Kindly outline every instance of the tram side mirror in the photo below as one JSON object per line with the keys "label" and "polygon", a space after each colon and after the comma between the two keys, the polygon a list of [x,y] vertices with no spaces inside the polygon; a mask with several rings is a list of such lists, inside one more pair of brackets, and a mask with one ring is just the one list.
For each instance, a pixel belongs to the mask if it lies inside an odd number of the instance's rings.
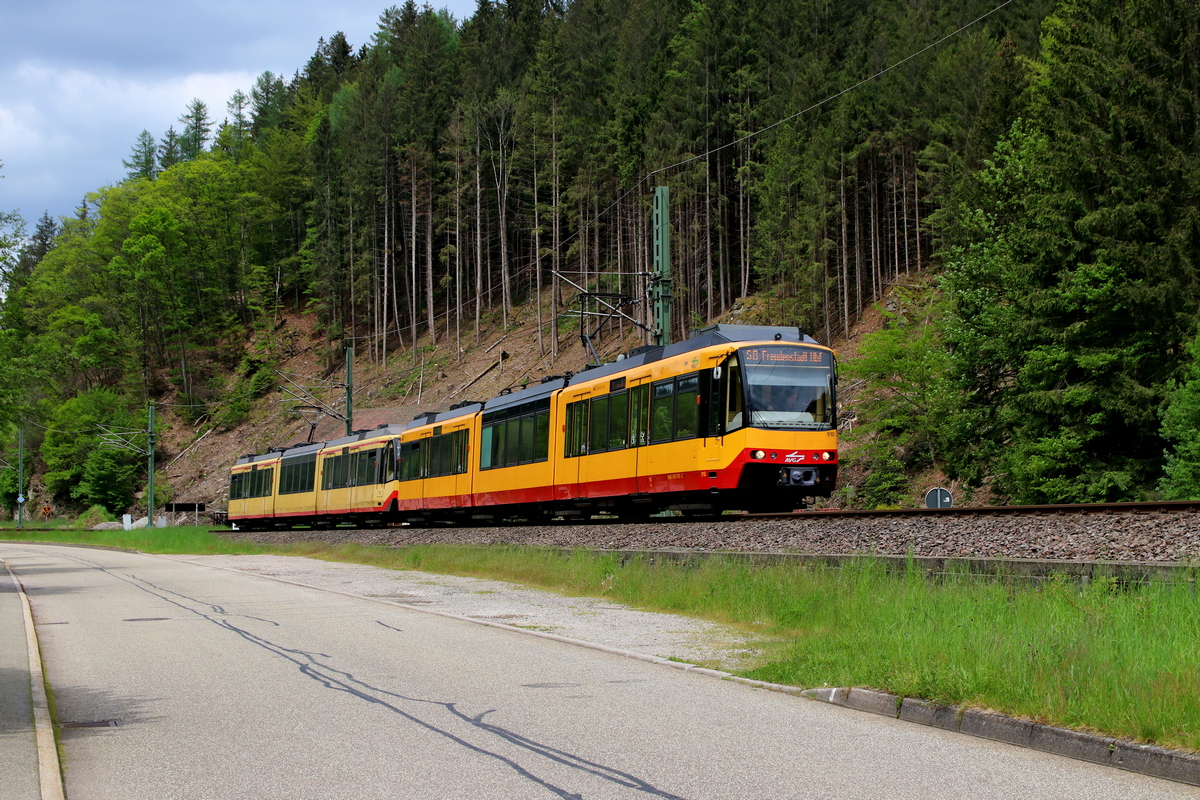
{"label": "tram side mirror", "polygon": [[713,367],[712,376],[714,380],[718,380],[721,378],[722,370],[721,366]]}

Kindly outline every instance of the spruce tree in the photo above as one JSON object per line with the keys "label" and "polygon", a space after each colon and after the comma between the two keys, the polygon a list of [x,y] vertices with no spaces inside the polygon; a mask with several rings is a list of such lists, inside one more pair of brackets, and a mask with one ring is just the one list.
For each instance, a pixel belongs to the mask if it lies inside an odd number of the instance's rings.
{"label": "spruce tree", "polygon": [[155,139],[148,130],[143,129],[139,135],[133,147],[129,161],[123,160],[123,165],[129,170],[128,179],[135,179],[139,178],[152,179],[157,175],[158,169],[157,146]]}
{"label": "spruce tree", "polygon": [[185,126],[180,137],[181,152],[183,160],[194,160],[203,150],[210,137],[213,122],[208,115],[207,105],[199,99],[194,99],[188,106],[187,112],[178,119]]}
{"label": "spruce tree", "polygon": [[160,169],[164,171],[184,160],[182,140],[172,125],[167,131],[158,147],[158,161]]}

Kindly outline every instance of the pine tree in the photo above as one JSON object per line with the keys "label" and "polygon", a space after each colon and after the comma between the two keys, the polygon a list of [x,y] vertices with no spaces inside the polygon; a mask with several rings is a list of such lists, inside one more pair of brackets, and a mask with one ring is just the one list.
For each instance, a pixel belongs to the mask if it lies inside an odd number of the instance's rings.
{"label": "pine tree", "polygon": [[158,171],[157,144],[152,134],[147,130],[143,129],[136,140],[129,161],[123,161],[123,165],[129,170],[128,179],[152,179],[156,176]]}
{"label": "pine tree", "polygon": [[179,135],[171,125],[159,144],[157,152],[159,168],[164,171],[184,160],[183,151],[183,144]]}
{"label": "pine tree", "polygon": [[185,126],[180,136],[181,155],[183,160],[194,160],[203,150],[210,137],[213,122],[208,115],[207,105],[197,98],[189,103],[187,112],[178,119]]}

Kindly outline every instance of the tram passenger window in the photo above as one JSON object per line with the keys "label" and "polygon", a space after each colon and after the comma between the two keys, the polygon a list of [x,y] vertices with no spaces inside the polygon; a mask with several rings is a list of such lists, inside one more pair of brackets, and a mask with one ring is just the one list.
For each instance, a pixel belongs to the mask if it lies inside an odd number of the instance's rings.
{"label": "tram passenger window", "polygon": [[563,435],[564,449],[563,454],[565,458],[571,458],[574,454],[574,420],[578,403],[568,403],[565,410],[563,429]]}
{"label": "tram passenger window", "polygon": [[534,451],[536,460],[544,460],[548,457],[549,449],[550,427],[550,411],[542,411],[535,417],[535,430]]}
{"label": "tram passenger window", "polygon": [[505,423],[506,433],[506,455],[502,465],[506,466],[519,463],[520,425],[520,419],[510,419]]}
{"label": "tram passenger window", "polygon": [[429,477],[441,476],[447,474],[447,469],[448,455],[447,448],[448,442],[445,436],[435,436],[430,439],[430,468],[428,474]]}
{"label": "tram passenger window", "polygon": [[649,385],[643,384],[633,388],[630,392],[630,444],[634,447],[645,446],[648,442],[648,405]]}
{"label": "tram passenger window", "polygon": [[356,482],[356,485],[361,486],[376,484],[376,472],[377,458],[379,451],[378,449],[371,449],[371,450],[360,452]]}
{"label": "tram passenger window", "polygon": [[381,468],[381,483],[387,483],[393,481],[395,477],[395,460],[394,441],[389,441],[383,450],[381,456],[382,461]]}
{"label": "tram passenger window", "polygon": [[606,448],[608,435],[607,430],[609,403],[609,396],[594,398],[591,402],[591,421],[588,453],[604,452]]}
{"label": "tram passenger window", "polygon": [[698,431],[698,413],[699,381],[697,373],[677,378],[675,422],[675,439],[695,438]]}
{"label": "tram passenger window", "polygon": [[463,474],[467,472],[468,434],[468,430],[460,430],[453,433],[454,441],[454,474]]}
{"label": "tram passenger window", "polygon": [[587,399],[568,404],[566,448],[565,457],[577,457],[586,454],[587,450],[588,414],[590,405]]}
{"label": "tram passenger window", "polygon": [[400,475],[400,480],[406,481],[419,479],[421,475],[421,441],[414,441],[401,444],[399,465]]}
{"label": "tram passenger window", "polygon": [[348,484],[347,477],[349,469],[349,459],[346,455],[335,456],[334,463],[334,469],[333,488],[344,488]]}
{"label": "tram passenger window", "polygon": [[520,463],[524,464],[531,463],[534,459],[535,421],[533,416],[525,416],[520,421],[521,430],[520,435]]}
{"label": "tram passenger window", "polygon": [[628,430],[628,395],[624,392],[611,395],[609,405],[609,429],[607,445],[607,449],[612,450],[623,449],[627,446]]}
{"label": "tram passenger window", "polygon": [[650,415],[650,439],[652,443],[656,443],[669,441],[673,438],[674,420],[674,379],[652,385],[652,393]]}
{"label": "tram passenger window", "polygon": [[493,443],[495,435],[495,427],[491,426],[487,426],[482,429],[480,447],[480,469],[490,469],[493,465]]}
{"label": "tram passenger window", "polygon": [[504,423],[500,423],[494,427],[495,437],[493,445],[492,467],[502,467],[507,463],[508,429]]}
{"label": "tram passenger window", "polygon": [[743,389],[737,355],[735,354],[727,360],[726,365],[725,411],[724,426],[726,432],[738,429],[744,424],[743,405]]}

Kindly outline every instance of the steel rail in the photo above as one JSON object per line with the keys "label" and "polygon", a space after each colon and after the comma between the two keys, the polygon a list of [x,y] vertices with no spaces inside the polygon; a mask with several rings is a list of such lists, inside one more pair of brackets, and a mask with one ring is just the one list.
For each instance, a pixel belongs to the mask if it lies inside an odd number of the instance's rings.
{"label": "steel rail", "polygon": [[1200,510],[1200,500],[1156,501],[1041,505],[969,506],[943,508],[913,508],[858,510],[827,508],[813,508],[782,514],[746,514],[730,515],[736,518],[753,519],[786,519],[809,518],[816,516],[854,517],[951,516],[975,516],[1000,515],[1023,516],[1064,515],[1106,513],[1142,514],[1147,513],[1174,513]]}
{"label": "steel rail", "polygon": [[[878,518],[924,516],[928,517],[1015,516],[1064,516],[1098,514],[1117,514],[1180,513],[1200,511],[1200,501],[1148,501],[1144,502],[1001,506],[971,506],[933,509],[916,508],[857,510],[814,508],[784,513],[735,513],[707,515],[662,517],[569,516],[564,518],[526,520],[524,524],[533,527],[589,525],[625,525],[707,523],[730,521],[804,520],[818,518]],[[508,524],[516,517],[491,520],[460,520],[448,522],[432,521],[399,527],[489,527]],[[343,522],[324,526],[303,525],[299,527],[334,530],[378,529],[379,525],[364,528]],[[263,525],[243,530],[271,530],[275,526]],[[222,529],[211,529],[215,533],[226,532]]]}

